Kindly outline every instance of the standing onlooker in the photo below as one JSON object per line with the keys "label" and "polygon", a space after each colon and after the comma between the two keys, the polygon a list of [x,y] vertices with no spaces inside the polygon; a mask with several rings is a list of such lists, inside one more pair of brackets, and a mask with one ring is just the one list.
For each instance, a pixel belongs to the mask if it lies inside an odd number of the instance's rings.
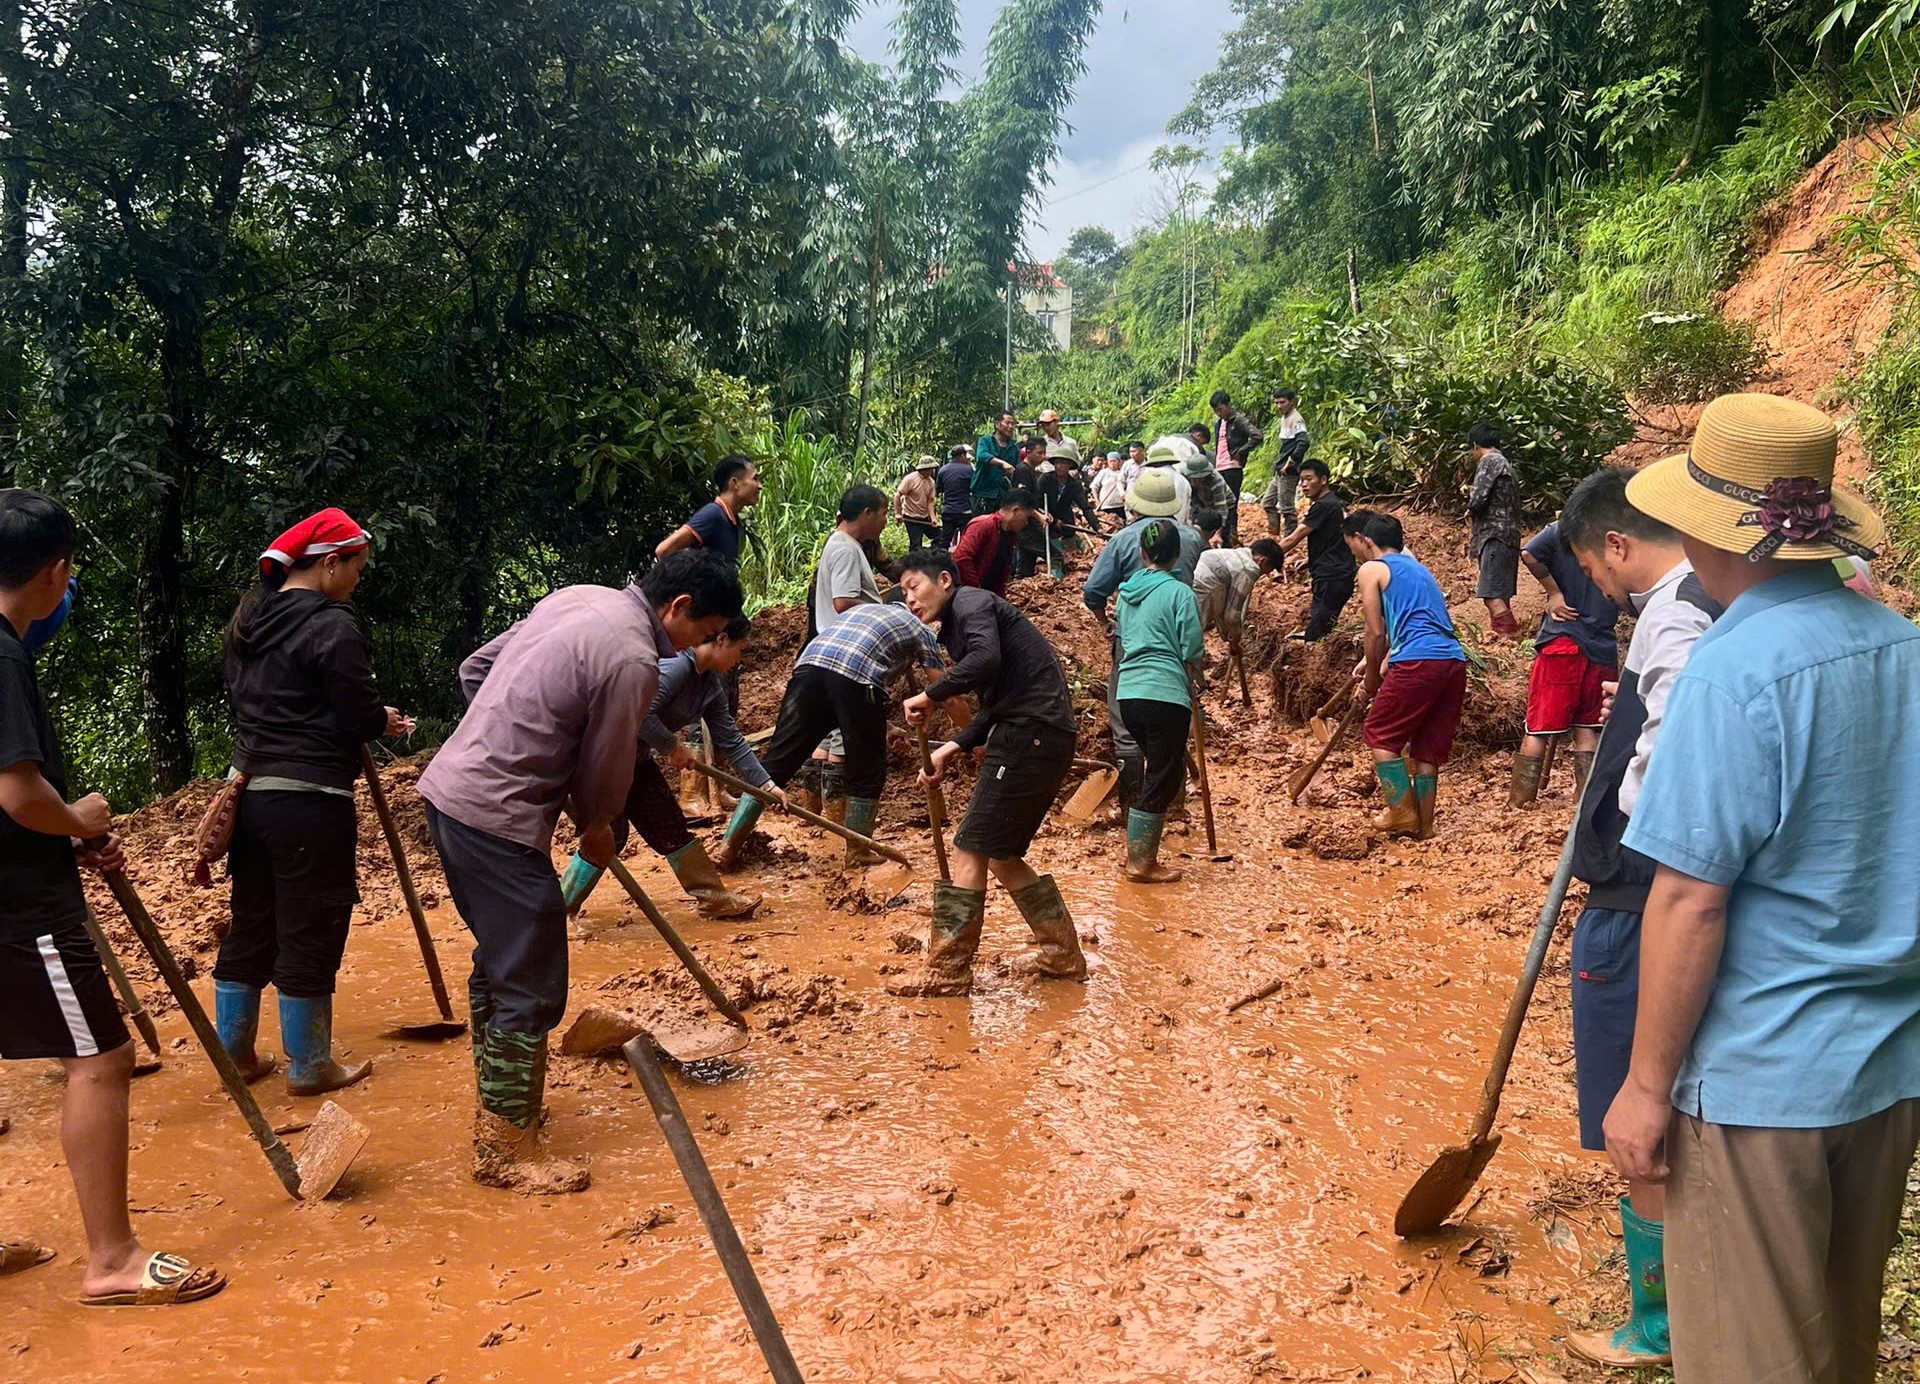
{"label": "standing onlooker", "polygon": [[1128,815],[1126,877],[1134,883],[1167,883],[1179,880],[1183,872],[1159,864],[1158,852],[1168,810],[1183,789],[1189,728],[1193,714],[1191,681],[1204,656],[1202,629],[1193,590],[1172,572],[1181,555],[1182,530],[1170,519],[1153,519],[1143,525],[1139,538],[1141,565],[1119,586],[1116,608],[1115,696],[1122,720],[1144,759],[1139,792]]}
{"label": "standing onlooker", "polygon": [[1222,389],[1213,393],[1210,404],[1216,420],[1211,455],[1217,470],[1232,493],[1232,502],[1227,508],[1222,541],[1228,546],[1239,546],[1238,507],[1244,480],[1244,471],[1250,451],[1264,443],[1264,435],[1244,414],[1232,407],[1230,395]]}
{"label": "standing onlooker", "polygon": [[1324,461],[1309,458],[1300,464],[1299,493],[1307,499],[1308,511],[1279,547],[1289,554],[1304,541],[1307,548],[1306,562],[1311,580],[1311,603],[1303,635],[1304,642],[1317,642],[1331,633],[1355,589],[1356,562],[1345,537],[1346,512],[1343,499],[1331,489],[1330,470]]}
{"label": "standing onlooker", "polygon": [[1546,593],[1546,607],[1535,641],[1536,652],[1530,672],[1524,738],[1513,764],[1508,802],[1515,808],[1532,804],[1541,788],[1546,751],[1551,738],[1570,734],[1576,797],[1588,780],[1604,715],[1605,685],[1615,681],[1618,658],[1617,605],[1587,577],[1564,541],[1559,523],[1549,524],[1527,543],[1521,558]]}
{"label": "standing onlooker", "polygon": [[[1585,907],[1575,925],[1571,953],[1574,1054],[1581,1147],[1604,1153],[1603,1117],[1624,1082],[1631,1057],[1638,995],[1641,922],[1655,870],[1651,861],[1621,844],[1662,727],[1668,696],[1696,641],[1720,612],[1687,563],[1678,533],[1627,503],[1628,472],[1608,468],[1586,479],[1569,496],[1559,524],[1559,536],[1603,595],[1636,611],[1635,625],[1610,714],[1579,806],[1574,835],[1574,875],[1589,886]],[[1629,1178],[1620,1210],[1632,1307],[1628,1321],[1615,1330],[1569,1334],[1568,1350],[1595,1363],[1623,1367],[1659,1366],[1671,1362],[1663,1238],[1665,1188],[1657,1182]]]}
{"label": "standing onlooker", "polygon": [[1306,426],[1296,406],[1296,391],[1289,386],[1274,390],[1271,401],[1274,415],[1274,431],[1278,439],[1273,477],[1261,501],[1267,520],[1269,535],[1278,538],[1292,531],[1296,522],[1296,501],[1301,465],[1307,457],[1310,441]]}
{"label": "standing onlooker", "polygon": [[[863,605],[879,603],[881,598],[868,550],[884,530],[887,520],[887,498],[877,487],[857,483],[844,491],[837,510],[838,524],[825,541],[815,569],[809,604],[808,640],[832,627],[844,613]],[[835,822],[843,819],[846,803],[843,742],[838,729],[831,729],[800,776],[797,789],[804,803],[811,800],[817,774],[822,814]]]}
{"label": "standing onlooker", "polygon": [[1017,421],[1010,411],[996,415],[991,432],[978,438],[975,448],[974,469],[971,486],[972,514],[976,517],[998,512],[1001,498],[1012,488],[1015,469],[1021,458],[1021,450],[1017,435]]}
{"label": "standing onlooker", "polygon": [[1884,526],[1864,501],[1832,486],[1838,429],[1818,410],[1775,396],[1743,394],[1718,397],[1704,411],[1688,452],[1648,466],[1627,487],[1633,506],[1679,531],[1696,576],[1726,613],[1698,639],[1668,701],[1664,728],[1623,842],[1658,865],[1642,925],[1640,991],[1630,1068],[1603,1124],[1610,1157],[1626,1177],[1667,1184],[1665,1263],[1677,1379],[1867,1384],[1876,1376],[1885,1259],[1897,1236],[1920,1128],[1920,857],[1912,824],[1920,814],[1920,630],[1883,606],[1845,590],[1832,558],[1871,555]]}
{"label": "standing onlooker", "polygon": [[1504,638],[1518,638],[1519,631],[1510,603],[1516,592],[1519,557],[1518,486],[1513,466],[1500,450],[1500,433],[1494,424],[1484,422],[1474,426],[1469,433],[1470,450],[1477,469],[1466,500],[1471,520],[1469,554],[1477,561],[1479,574],[1475,595],[1486,603],[1492,633]]}
{"label": "standing onlooker", "polygon": [[1039,414],[1037,421],[1043,435],[1046,458],[1050,460],[1063,452],[1070,453],[1077,465],[1081,460],[1079,444],[1072,438],[1064,434],[1058,412],[1048,408]]}
{"label": "standing onlooker", "polygon": [[1428,569],[1403,552],[1402,526],[1394,516],[1357,511],[1348,516],[1346,530],[1350,551],[1361,564],[1356,583],[1363,600],[1365,626],[1361,697],[1370,704],[1363,725],[1363,739],[1371,750],[1388,806],[1373,822],[1381,831],[1424,839],[1432,835],[1439,767],[1447,761],[1464,704],[1467,679],[1465,654],[1452,629],[1443,594]]}
{"label": "standing onlooker", "polygon": [[[57,1060],[65,1079],[60,1101],[60,1140],[87,1241],[80,1302],[94,1306],[172,1305],[209,1298],[227,1285],[223,1273],[173,1254],[145,1252],[136,1237],[128,1209],[129,1095],[136,1054],[87,926],[87,906],[78,866],[117,871],[126,863],[106,799],[93,793],[69,805],[63,757],[23,638],[33,626],[54,616],[69,588],[77,536],[75,521],[59,503],[34,491],[0,488],[0,882],[6,893],[0,916],[0,1060]],[[29,1269],[54,1259],[55,1250],[28,1243],[6,1245],[7,1270]],[[171,1182],[182,1173],[177,1159],[165,1175]],[[44,1181],[33,1193],[44,1207]]]}
{"label": "standing onlooker", "polygon": [[654,552],[657,559],[692,546],[700,546],[737,566],[741,544],[745,511],[757,502],[763,487],[756,465],[747,457],[735,454],[724,457],[715,465],[712,475],[717,498],[695,512],[687,522],[663,539]]}
{"label": "standing onlooker", "polygon": [[1017,531],[1013,575],[1016,579],[1030,577],[1047,558],[1051,517],[1044,503],[1041,481],[1053,473],[1047,458],[1047,443],[1041,436],[1029,439],[1013,472],[1012,488],[1032,513],[1033,522]]}
{"label": "standing onlooker", "polygon": [[933,456],[922,456],[898,484],[894,498],[894,510],[907,532],[909,539],[909,551],[916,551],[922,546],[936,546],[937,538],[933,508],[935,491],[934,474],[939,464]]}
{"label": "standing onlooker", "polygon": [[973,515],[971,492],[974,470],[971,448],[963,443],[950,448],[949,459],[938,471],[935,478],[940,499],[941,530],[939,546],[950,550]]}
{"label": "standing onlooker", "polygon": [[1122,464],[1118,453],[1109,453],[1102,468],[1094,474],[1091,484],[1092,498],[1105,524],[1094,527],[1104,529],[1116,529],[1124,525],[1124,511],[1126,483],[1122,475]]}
{"label": "standing onlooker", "polygon": [[1121,472],[1124,487],[1130,489],[1138,478],[1145,465],[1147,450],[1145,442],[1136,440],[1128,444],[1127,456],[1122,465]]}
{"label": "standing onlooker", "polygon": [[232,921],[214,965],[215,1016],[220,1039],[249,1082],[271,1072],[275,1062],[255,1049],[263,989],[274,985],[290,1095],[315,1096],[356,1083],[367,1075],[373,1063],[340,1064],[332,1052],[334,993],[358,894],[355,784],[361,775],[363,747],[375,738],[410,734],[413,722],[379,700],[372,675],[369,643],[349,602],[366,566],[371,537],[343,511],[329,507],[282,533],[259,558],[260,582],[242,598],[226,630],[223,681],[236,724],[233,767],[244,778],[228,856]]}

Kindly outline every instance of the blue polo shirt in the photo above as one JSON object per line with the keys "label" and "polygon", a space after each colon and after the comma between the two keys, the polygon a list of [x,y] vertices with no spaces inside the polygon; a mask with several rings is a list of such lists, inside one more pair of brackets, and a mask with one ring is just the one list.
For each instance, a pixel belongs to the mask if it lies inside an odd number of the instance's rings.
{"label": "blue polo shirt", "polygon": [[1782,1128],[1833,1128],[1920,1095],[1920,734],[1920,630],[1875,601],[1846,590],[1832,565],[1822,562],[1766,582],[1740,596],[1699,639],[1668,700],[1661,739],[1624,839],[1625,845],[1693,878],[1730,888],[1724,949],[1706,1009],[1674,1086],[1675,1108],[1714,1124]]}

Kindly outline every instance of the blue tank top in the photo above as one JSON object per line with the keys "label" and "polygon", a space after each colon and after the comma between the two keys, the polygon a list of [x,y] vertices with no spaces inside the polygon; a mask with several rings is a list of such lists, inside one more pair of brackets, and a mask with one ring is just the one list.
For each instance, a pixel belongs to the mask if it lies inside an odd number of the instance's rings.
{"label": "blue tank top", "polygon": [[1464,650],[1455,636],[1442,592],[1432,575],[1419,562],[1399,552],[1386,552],[1379,560],[1387,565],[1391,578],[1381,594],[1389,641],[1388,665],[1417,660],[1465,660]]}

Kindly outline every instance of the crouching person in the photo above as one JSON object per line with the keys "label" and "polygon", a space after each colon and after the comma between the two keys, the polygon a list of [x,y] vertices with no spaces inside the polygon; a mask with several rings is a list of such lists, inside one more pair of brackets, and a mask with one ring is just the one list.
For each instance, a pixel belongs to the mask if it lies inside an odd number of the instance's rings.
{"label": "crouching person", "polygon": [[1071,767],[1077,730],[1067,683],[1054,649],[1026,617],[1003,599],[976,587],[961,587],[946,553],[919,553],[906,558],[900,581],[912,613],[938,629],[940,643],[955,659],[945,676],[905,703],[905,715],[916,728],[927,725],[935,704],[977,694],[980,711],[932,756],[934,785],[957,756],[984,746],[986,753],[966,816],[954,838],[953,882],[936,882],[926,973],[920,979],[888,986],[901,995],[964,995],[971,989],[973,959],[982,935],[988,871],[1006,887],[1040,945],[1036,966],[1042,977],[1083,981],[1087,970],[1073,921],[1052,875],[1037,875],[1023,859]]}
{"label": "crouching person", "polygon": [[344,511],[330,507],[283,532],[259,558],[260,582],[241,599],[225,635],[224,679],[236,726],[233,764],[247,779],[236,816],[229,860],[232,923],[213,967],[216,1023],[220,1039],[246,1080],[256,1081],[274,1070],[275,1058],[256,1049],[263,988],[274,985],[290,1095],[314,1096],[352,1085],[369,1074],[371,1061],[343,1064],[333,1056],[333,1001],[357,890],[357,815],[353,794],[367,741],[411,732],[412,722],[379,700],[372,676],[369,645],[349,602],[366,568],[371,537]]}
{"label": "crouching person", "polygon": [[[830,731],[839,730],[844,746],[845,827],[871,837],[886,776],[887,682],[914,663],[938,672],[942,667],[939,645],[932,632],[905,605],[864,604],[851,607],[806,645],[788,683],[762,764],[772,783],[784,789]],[[724,870],[736,865],[766,805],[751,795],[742,797],[728,825],[717,864]],[[849,870],[876,864],[882,857],[848,842],[844,864]]]}
{"label": "crouching person", "polygon": [[[752,914],[761,897],[727,890],[703,844],[691,834],[682,808],[655,756],[664,756],[668,769],[681,770],[693,764],[693,753],[675,739],[677,731],[704,722],[716,749],[743,780],[770,793],[784,805],[785,793],[774,786],[732,717],[725,679],[738,667],[751,632],[751,622],[742,615],[711,639],[664,662],[652,708],[642,726],[632,785],[622,817],[616,822],[616,848],[623,850],[629,825],[666,861],[687,895],[695,901],[702,917],[739,918]],[[569,914],[577,913],[606,871],[576,851],[561,879]]]}
{"label": "crouching person", "polygon": [[523,620],[470,657],[460,671],[469,710],[418,784],[454,905],[476,940],[469,994],[477,1086],[473,1176],[477,1182],[534,1195],[584,1190],[590,1179],[584,1163],[540,1157],[538,1143],[549,1032],[564,1014],[567,998],[566,904],[550,858],[553,831],[564,802],[580,828],[581,855],[603,868],[615,855],[614,825],[631,792],[641,722],[657,691],[660,662],[708,640],[742,612],[741,590],[732,564],[711,553],[682,550],[660,561],[636,588],[567,587],[548,596]]}

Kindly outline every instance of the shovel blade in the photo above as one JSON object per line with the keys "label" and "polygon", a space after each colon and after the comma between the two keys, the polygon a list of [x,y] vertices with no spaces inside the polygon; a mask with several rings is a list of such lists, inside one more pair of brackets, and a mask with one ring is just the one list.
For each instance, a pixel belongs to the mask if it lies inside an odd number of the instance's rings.
{"label": "shovel blade", "polygon": [[429,1022],[401,1025],[383,1032],[381,1036],[387,1039],[421,1042],[437,1042],[450,1040],[468,1033],[468,1024],[463,1020],[434,1020]]}
{"label": "shovel blade", "polygon": [[1102,769],[1093,772],[1067,802],[1062,811],[1064,819],[1075,825],[1084,825],[1091,822],[1119,781],[1118,769]]}
{"label": "shovel blade", "polygon": [[1322,716],[1314,716],[1310,722],[1310,730],[1313,737],[1319,744],[1325,745],[1331,740],[1337,723],[1332,722]]}
{"label": "shovel blade", "polygon": [[905,891],[914,881],[916,874],[912,867],[890,862],[873,868],[865,874],[862,888],[871,895],[891,899]]}
{"label": "shovel blade", "polygon": [[299,1196],[302,1201],[320,1201],[333,1192],[341,1178],[370,1138],[370,1131],[335,1102],[326,1101],[308,1129],[296,1160],[299,1170]]}
{"label": "shovel blade", "polygon": [[595,1005],[587,1007],[576,1018],[563,1037],[560,1050],[564,1056],[591,1056],[619,1047],[643,1031],[644,1025],[637,1017],[625,1011]]}
{"label": "shovel blade", "polygon": [[750,1036],[747,1031],[725,1023],[690,1021],[643,1031],[660,1051],[681,1064],[689,1064],[713,1060],[741,1050],[749,1044]]}
{"label": "shovel blade", "polygon": [[627,1012],[600,1006],[591,1006],[581,1012],[562,1039],[561,1053],[572,1056],[590,1056],[618,1050],[633,1038],[644,1035],[664,1054],[682,1064],[706,1061],[736,1052],[747,1046],[750,1036],[746,1030],[726,1023],[696,1020],[670,1022],[649,1030],[639,1018]]}
{"label": "shovel blade", "polygon": [[1394,1227],[1396,1235],[1406,1237],[1430,1233],[1438,1229],[1468,1196],[1500,1145],[1502,1136],[1494,1134],[1473,1142],[1446,1148],[1407,1193],[1396,1212]]}

